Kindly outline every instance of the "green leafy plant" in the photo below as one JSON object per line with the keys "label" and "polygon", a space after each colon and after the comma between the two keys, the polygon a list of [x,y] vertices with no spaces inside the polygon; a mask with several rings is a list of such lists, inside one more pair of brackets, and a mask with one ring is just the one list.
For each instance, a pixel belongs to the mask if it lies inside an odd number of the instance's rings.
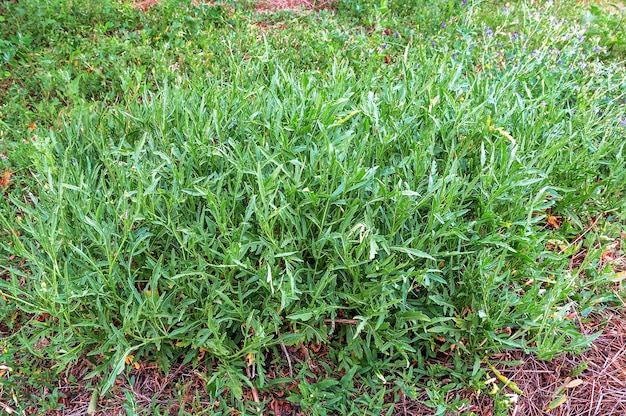
{"label": "green leafy plant", "polygon": [[[165,371],[175,363],[203,366],[204,389],[219,411],[259,412],[271,405],[267,395],[279,390],[288,402],[311,414],[389,413],[400,394],[417,400],[419,389],[426,388],[425,404],[438,414],[461,411],[468,402],[453,393],[462,388],[483,389],[488,369],[480,363],[490,355],[512,347],[549,359],[565,351],[581,351],[595,338],[581,335],[571,313],[592,310],[612,300],[608,268],[598,268],[600,238],[618,235],[623,224],[626,169],[623,162],[626,74],[620,61],[598,58],[582,26],[554,21],[551,9],[506,8],[495,13],[481,4],[433,2],[436,7],[391,2],[362,5],[374,13],[374,31],[353,3],[340,4],[338,13],[261,15],[251,10],[165,1],[147,15],[120,3],[88,3],[79,11],[72,2],[1,4],[9,23],[0,30],[11,101],[2,96],[2,170],[11,172],[2,189],[2,317],[19,314],[24,332],[8,326],[6,366],[26,363],[26,354],[49,364],[55,376],[86,360],[93,393],[92,409],[116,387],[116,380],[149,361]],[[4,397],[16,391],[18,376],[13,371],[0,392]],[[41,386],[32,369],[23,370],[33,387]],[[128,389],[127,411],[140,412]],[[288,357],[307,353],[298,363]],[[290,30],[266,30],[285,24]],[[262,396],[250,401],[249,390]]]}

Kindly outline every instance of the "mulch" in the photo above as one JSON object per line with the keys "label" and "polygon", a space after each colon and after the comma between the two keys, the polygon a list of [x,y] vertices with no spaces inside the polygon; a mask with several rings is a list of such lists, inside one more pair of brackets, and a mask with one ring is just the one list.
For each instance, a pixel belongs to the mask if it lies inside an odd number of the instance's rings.
{"label": "mulch", "polygon": [[[531,355],[526,355],[519,351],[510,352],[504,359],[508,361],[521,360],[523,365],[501,371],[525,393],[525,397],[520,397],[513,408],[512,416],[537,416],[541,415],[562,416],[585,415],[591,416],[610,415],[626,415],[626,316],[622,313],[607,311],[596,318],[594,326],[584,330],[591,333],[603,327],[602,335],[596,339],[589,350],[579,355],[566,354],[549,361],[542,361]],[[548,411],[550,404],[557,405],[561,397],[562,404]],[[568,384],[573,387],[565,388]]]}
{"label": "mulch", "polygon": [[[626,415],[626,313],[606,310],[592,318],[584,327],[584,332],[589,334],[602,330],[601,336],[597,338],[589,349],[578,355],[565,354],[548,361],[540,360],[534,355],[515,350],[499,354],[489,358],[492,363],[522,362],[516,366],[499,365],[494,366],[507,378],[514,383],[525,395],[517,395],[507,387],[503,387],[502,393],[509,393],[514,400],[509,416],[593,416]],[[158,405],[169,414],[175,414],[184,409],[199,408],[210,409],[215,406],[202,392],[206,392],[206,374],[210,374],[213,370],[201,366],[174,365],[166,375],[154,366],[142,364],[140,368],[131,369],[128,376],[120,376],[109,394],[98,403],[98,415],[124,415],[130,393],[138,409],[147,409]],[[46,413],[55,416],[76,416],[86,414],[91,397],[88,381],[84,381],[84,375],[91,370],[89,361],[83,360],[67,371],[68,376],[58,381],[57,390],[68,398],[61,402],[64,408]],[[264,401],[268,404],[267,415],[298,415],[302,413],[297,403],[292,403],[284,396],[284,392],[259,392],[245,388],[244,397],[251,401]],[[493,397],[486,392],[479,393],[469,390],[454,390],[449,393],[448,402],[460,397],[468,399],[468,405],[458,411],[463,414],[473,413],[478,416],[494,416]],[[403,395],[396,399],[393,415],[416,416],[432,415],[434,410],[424,404],[429,398],[424,390],[416,399],[410,399]],[[299,350],[289,347],[289,353],[293,362],[302,362],[311,360]],[[285,369],[275,369],[278,377],[288,377],[288,374],[277,374]],[[91,380],[91,385],[97,382],[97,378]],[[386,400],[395,400],[390,394]]]}

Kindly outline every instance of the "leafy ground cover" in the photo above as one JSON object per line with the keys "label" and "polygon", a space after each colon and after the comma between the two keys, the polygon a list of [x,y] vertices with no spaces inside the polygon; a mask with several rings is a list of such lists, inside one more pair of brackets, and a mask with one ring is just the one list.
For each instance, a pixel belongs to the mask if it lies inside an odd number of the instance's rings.
{"label": "leafy ground cover", "polygon": [[[542,361],[578,356],[598,337],[608,310],[622,304],[623,262],[626,110],[625,34],[614,26],[625,16],[620,7],[458,1],[360,2],[345,0],[310,11],[279,11],[250,2],[212,4],[166,1],[137,9],[127,2],[28,1],[1,3],[0,151],[2,155],[2,242],[0,398],[4,410],[21,413],[186,414],[508,414],[528,391],[505,372],[530,354]],[[546,403],[528,414],[567,408],[567,390],[575,389],[585,368],[572,366]]]}

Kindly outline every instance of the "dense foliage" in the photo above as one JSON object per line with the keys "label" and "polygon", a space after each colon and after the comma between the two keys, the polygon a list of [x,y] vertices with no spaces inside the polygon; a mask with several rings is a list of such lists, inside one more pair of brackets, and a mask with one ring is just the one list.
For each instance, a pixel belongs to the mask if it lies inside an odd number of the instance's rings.
{"label": "dense foliage", "polygon": [[[624,225],[626,72],[619,56],[610,58],[600,38],[585,38],[586,26],[558,18],[559,9],[508,6],[479,20],[493,6],[461,3],[355,4],[343,1],[334,12],[258,15],[247,6],[202,6],[166,1],[145,14],[116,2],[80,7],[73,2],[23,2],[2,4],[3,92],[0,124],[6,182],[2,210],[4,279],[0,281],[3,319],[14,322],[17,310],[34,317],[24,334],[6,344],[53,362],[59,371],[84,356],[95,365],[91,375],[103,376],[97,391],[104,395],[129,362],[156,362],[165,370],[175,361],[212,362],[206,390],[211,397],[226,397],[219,406],[242,406],[242,387],[276,388],[266,369],[277,360],[286,369],[281,347],[327,344],[330,380],[317,383],[304,362],[293,377],[310,382],[289,394],[305,411],[315,414],[379,409],[386,391],[415,395],[415,388],[447,371],[459,384],[481,389],[488,376],[480,361],[501,349],[520,348],[545,358],[589,344],[572,318],[612,301],[610,265],[601,262],[602,246]],[[451,358],[454,369],[443,370],[424,361],[443,354]],[[365,400],[353,400],[360,384],[369,386]],[[432,400],[439,413],[459,404]]]}

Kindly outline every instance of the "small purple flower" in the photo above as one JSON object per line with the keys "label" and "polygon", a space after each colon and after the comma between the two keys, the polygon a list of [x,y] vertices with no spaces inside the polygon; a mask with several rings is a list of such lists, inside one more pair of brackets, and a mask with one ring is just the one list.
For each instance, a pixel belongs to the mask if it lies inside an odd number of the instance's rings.
{"label": "small purple flower", "polygon": [[462,3],[460,3],[464,6],[467,5],[467,0],[462,0]]}
{"label": "small purple flower", "polygon": [[620,121],[620,126],[625,127],[626,127],[626,117],[622,118],[621,123]]}
{"label": "small purple flower", "polygon": [[386,49],[387,47],[387,43],[383,43],[382,46],[383,49]]}
{"label": "small purple flower", "polygon": [[397,30],[395,33],[395,37],[399,38],[400,36],[400,34]]}
{"label": "small purple flower", "polygon": [[431,46],[434,47],[436,46],[436,42],[432,41],[434,42],[431,42]]}
{"label": "small purple flower", "polygon": [[444,29],[448,26],[447,25],[446,22],[442,22],[441,24],[441,28]]}
{"label": "small purple flower", "polygon": [[487,37],[491,37],[493,34],[493,30],[489,27],[487,27],[485,31]]}
{"label": "small purple flower", "polygon": [[514,32],[512,36],[514,40],[517,40],[519,38],[519,34],[516,32]]}
{"label": "small purple flower", "polygon": [[9,159],[8,158],[5,154],[1,153],[0,154],[0,159],[5,160]]}
{"label": "small purple flower", "polygon": [[507,14],[509,11],[508,7],[504,6],[502,10],[503,12],[503,13]]}
{"label": "small purple flower", "polygon": [[593,50],[593,53],[598,53],[600,50],[599,46],[595,46]]}

